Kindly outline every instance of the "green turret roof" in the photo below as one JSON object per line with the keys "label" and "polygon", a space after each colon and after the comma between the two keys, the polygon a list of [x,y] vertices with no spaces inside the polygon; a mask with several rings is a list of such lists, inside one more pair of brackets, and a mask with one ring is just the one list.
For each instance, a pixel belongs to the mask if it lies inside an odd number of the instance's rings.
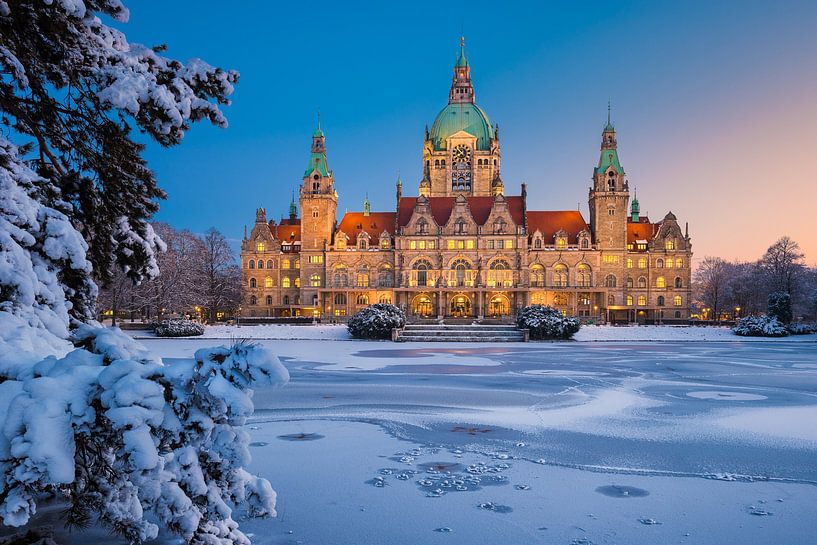
{"label": "green turret roof", "polygon": [[328,177],[329,173],[326,154],[322,152],[311,152],[308,166],[303,176],[308,176],[315,170],[317,170],[321,176]]}
{"label": "green turret roof", "polygon": [[604,132],[615,132],[615,129],[613,124],[611,120],[611,103],[608,99],[608,112],[607,123],[604,129]]}
{"label": "green turret roof", "polygon": [[432,126],[429,136],[435,149],[440,150],[445,149],[447,138],[461,130],[477,137],[477,150],[490,150],[491,141],[495,136],[495,132],[487,115],[480,107],[473,103],[449,104],[439,113]]}
{"label": "green turret roof", "polygon": [[455,67],[464,67],[468,66],[468,62],[465,54],[464,47],[464,37],[461,37],[461,45],[460,50],[458,54],[457,61]]}
{"label": "green turret roof", "polygon": [[602,149],[598,166],[596,169],[596,173],[604,173],[611,165],[619,174],[624,174],[624,171],[620,164],[618,155],[616,149]]}
{"label": "green turret roof", "polygon": [[294,196],[294,192],[293,190],[292,195],[291,202],[289,208],[289,213],[290,217],[296,217],[297,215],[297,207]]}

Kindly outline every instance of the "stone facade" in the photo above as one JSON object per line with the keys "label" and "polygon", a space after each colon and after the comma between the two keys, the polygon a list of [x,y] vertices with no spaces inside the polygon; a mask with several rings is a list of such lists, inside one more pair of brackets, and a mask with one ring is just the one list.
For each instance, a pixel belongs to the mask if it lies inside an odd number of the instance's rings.
{"label": "stone facade", "polygon": [[572,315],[601,322],[670,323],[689,319],[692,250],[687,228],[683,232],[671,211],[656,223],[641,215],[638,199],[631,199],[626,173],[619,162],[616,131],[609,118],[603,130],[599,161],[594,169],[588,200],[590,212],[589,224],[578,211],[529,211],[524,183],[519,195],[507,195],[500,174],[499,126],[492,126],[485,112],[476,105],[469,64],[461,45],[447,105],[438,115],[430,131],[426,129],[423,150],[423,175],[416,197],[403,196],[403,183],[397,179],[395,211],[372,213],[366,200],[363,212],[348,212],[336,222],[337,198],[333,173],[328,167],[325,137],[320,125],[313,136],[310,159],[299,194],[301,217],[293,200],[289,218],[268,221],[264,209],[258,209],[254,228],[244,236],[241,254],[244,283],[242,315],[252,317],[312,316],[341,318],[377,301],[400,305],[412,317],[511,317],[522,306],[535,303],[552,305]]}

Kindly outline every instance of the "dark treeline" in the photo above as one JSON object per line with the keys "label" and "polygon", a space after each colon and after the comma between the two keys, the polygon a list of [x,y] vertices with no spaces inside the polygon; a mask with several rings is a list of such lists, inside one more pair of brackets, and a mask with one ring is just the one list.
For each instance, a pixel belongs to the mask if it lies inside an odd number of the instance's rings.
{"label": "dark treeline", "polygon": [[762,314],[766,312],[770,293],[787,293],[791,298],[794,320],[817,320],[817,269],[806,265],[804,255],[795,241],[788,237],[782,237],[771,246],[759,260],[750,262],[727,261],[721,258],[708,256],[698,266],[694,275],[695,298],[699,313],[706,319],[716,320]]}
{"label": "dark treeline", "polygon": [[101,288],[96,309],[106,318],[111,315],[115,326],[117,318],[125,317],[130,320],[157,321],[170,316],[188,315],[212,322],[223,316],[232,316],[239,306],[240,296],[241,272],[237,264],[235,254],[223,234],[212,228],[201,237],[187,230],[177,230],[165,223],[154,223],[153,228],[166,244],[167,249],[156,257],[160,273],[153,279],[136,284],[124,273],[117,273],[108,285]]}

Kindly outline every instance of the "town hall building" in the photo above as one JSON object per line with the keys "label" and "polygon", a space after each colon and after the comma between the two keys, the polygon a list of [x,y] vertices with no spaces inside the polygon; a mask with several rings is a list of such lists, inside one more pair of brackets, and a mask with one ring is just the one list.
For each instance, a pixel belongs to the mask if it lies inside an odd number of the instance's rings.
{"label": "town hall building", "polygon": [[283,317],[287,316],[346,317],[372,303],[392,303],[403,308],[409,318],[467,317],[472,318],[509,318],[527,304],[547,304],[568,314],[599,322],[671,323],[689,320],[692,247],[687,227],[683,231],[672,211],[655,223],[641,214],[637,197],[631,200],[629,183],[618,156],[617,133],[609,117],[602,131],[598,163],[594,168],[588,197],[589,218],[574,210],[529,210],[525,183],[517,194],[509,193],[502,178],[499,129],[476,103],[470,65],[461,42],[447,104],[425,132],[423,146],[423,173],[416,196],[407,195],[398,176],[394,209],[372,212],[367,199],[361,212],[348,212],[337,220],[338,191],[328,161],[325,135],[319,125],[312,137],[311,151],[299,193],[299,208],[293,196],[289,216],[277,222],[259,208],[252,228],[244,237],[241,252],[243,279],[242,317]]}

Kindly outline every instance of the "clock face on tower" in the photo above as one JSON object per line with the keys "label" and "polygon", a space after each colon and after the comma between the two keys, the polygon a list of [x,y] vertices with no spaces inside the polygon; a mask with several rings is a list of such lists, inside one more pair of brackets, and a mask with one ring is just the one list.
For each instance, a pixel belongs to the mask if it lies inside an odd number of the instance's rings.
{"label": "clock face on tower", "polygon": [[461,144],[454,148],[452,154],[452,191],[463,192],[471,192],[471,151],[470,147]]}

